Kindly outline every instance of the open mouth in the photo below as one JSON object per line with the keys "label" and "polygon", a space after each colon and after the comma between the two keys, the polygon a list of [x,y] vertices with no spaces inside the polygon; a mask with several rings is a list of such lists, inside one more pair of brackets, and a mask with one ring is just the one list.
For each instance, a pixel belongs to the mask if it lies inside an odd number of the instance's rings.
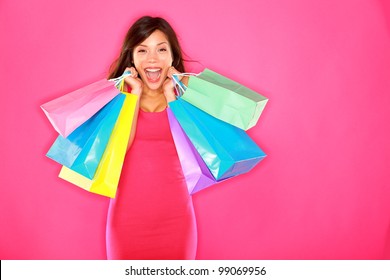
{"label": "open mouth", "polygon": [[145,71],[146,76],[150,82],[157,82],[161,76],[162,70],[161,68],[146,68]]}

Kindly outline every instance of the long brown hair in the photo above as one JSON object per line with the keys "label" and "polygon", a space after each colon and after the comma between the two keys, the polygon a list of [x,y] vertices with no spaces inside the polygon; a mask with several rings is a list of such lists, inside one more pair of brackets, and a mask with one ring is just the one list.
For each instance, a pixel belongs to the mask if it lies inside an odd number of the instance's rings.
{"label": "long brown hair", "polygon": [[127,33],[124,40],[119,58],[115,60],[110,69],[109,79],[115,78],[121,76],[127,67],[134,67],[133,58],[133,54],[134,48],[140,44],[151,35],[154,31],[159,30],[165,34],[167,38],[171,48],[173,59],[172,65],[180,72],[185,72],[182,51],[175,32],[169,23],[165,19],[158,17],[143,16],[136,21],[130,28]]}

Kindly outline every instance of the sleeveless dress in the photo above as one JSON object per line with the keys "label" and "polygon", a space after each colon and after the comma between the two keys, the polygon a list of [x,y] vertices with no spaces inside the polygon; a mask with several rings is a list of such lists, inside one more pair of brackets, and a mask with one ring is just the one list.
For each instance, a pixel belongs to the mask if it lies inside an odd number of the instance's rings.
{"label": "sleeveless dress", "polygon": [[191,197],[188,193],[184,177],[170,130],[167,111],[157,112],[145,112],[140,109],[138,117],[137,128],[134,142],[126,155],[115,200],[111,199],[108,211],[106,235],[107,259],[137,259],[141,260],[152,259],[195,259],[197,243],[196,221]]}

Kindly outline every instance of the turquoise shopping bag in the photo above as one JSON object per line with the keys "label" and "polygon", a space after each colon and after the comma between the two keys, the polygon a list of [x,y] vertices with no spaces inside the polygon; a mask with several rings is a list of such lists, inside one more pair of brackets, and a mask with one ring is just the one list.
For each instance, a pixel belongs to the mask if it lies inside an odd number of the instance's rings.
{"label": "turquoise shopping bag", "polygon": [[186,182],[188,190],[191,195],[197,192],[213,185],[218,182],[211,173],[207,166],[189,139],[186,135],[179,123],[172,112],[170,108],[167,109],[168,116],[171,132],[175,145],[182,169]]}
{"label": "turquoise shopping bag", "polygon": [[88,120],[80,126],[66,138],[60,135],[55,141],[49,150],[47,156],[60,164],[65,166],[89,179],[93,179],[96,171],[107,145],[125,99],[125,95],[121,93],[108,103],[100,110]]}
{"label": "turquoise shopping bag", "polygon": [[220,120],[208,114],[185,101],[181,97],[177,100],[169,103],[170,108],[183,129],[216,180],[222,180],[248,172],[262,160],[266,155],[244,130]]}
{"label": "turquoise shopping bag", "polygon": [[[187,86],[184,86],[174,75],[174,82],[179,85],[182,91],[182,98],[186,101],[216,118],[240,128],[244,130],[247,130],[256,125],[268,101],[268,98],[228,78],[209,69],[205,69],[199,75],[190,74]],[[189,74],[179,74],[175,76],[188,75]]]}

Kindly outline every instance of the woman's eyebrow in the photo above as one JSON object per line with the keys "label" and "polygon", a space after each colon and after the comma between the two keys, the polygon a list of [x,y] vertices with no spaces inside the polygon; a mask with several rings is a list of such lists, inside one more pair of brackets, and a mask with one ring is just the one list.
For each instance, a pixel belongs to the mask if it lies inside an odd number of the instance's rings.
{"label": "woman's eyebrow", "polygon": [[[156,45],[158,46],[164,44],[168,44],[168,42],[164,42],[166,41],[162,42],[161,42]],[[149,47],[146,45],[141,44],[138,46],[145,47]]]}

